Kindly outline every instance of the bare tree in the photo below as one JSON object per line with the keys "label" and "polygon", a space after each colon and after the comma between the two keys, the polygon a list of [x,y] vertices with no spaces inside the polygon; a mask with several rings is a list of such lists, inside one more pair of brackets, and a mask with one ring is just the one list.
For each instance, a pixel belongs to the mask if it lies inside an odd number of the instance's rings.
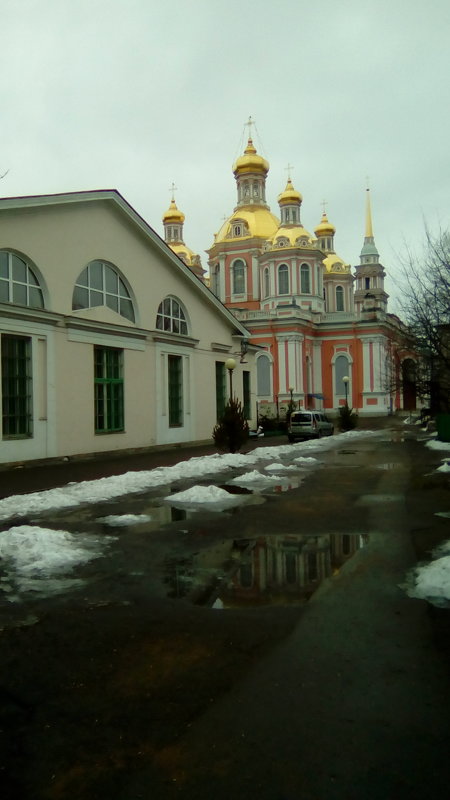
{"label": "bare tree", "polygon": [[419,357],[420,368],[418,374],[422,386],[419,390],[427,388],[433,411],[450,411],[450,231],[441,229],[438,234],[433,236],[427,227],[422,257],[418,257],[408,250],[401,266],[401,277],[399,283],[401,294],[400,303],[403,315],[414,341],[414,347]]}

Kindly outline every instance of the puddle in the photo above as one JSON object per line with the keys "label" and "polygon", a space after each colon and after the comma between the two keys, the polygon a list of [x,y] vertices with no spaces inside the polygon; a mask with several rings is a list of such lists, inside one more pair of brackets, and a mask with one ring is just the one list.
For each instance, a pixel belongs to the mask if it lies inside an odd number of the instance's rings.
{"label": "puddle", "polygon": [[399,467],[401,465],[397,462],[393,462],[391,463],[386,463],[378,464],[374,465],[374,468],[377,469],[385,470],[390,471],[388,470],[393,470]]}
{"label": "puddle", "polygon": [[193,603],[220,609],[243,607],[259,607],[271,605],[301,605],[307,602],[322,581],[338,573],[342,565],[367,542],[369,536],[356,534],[323,534],[318,536],[298,535],[261,537],[253,539],[227,540],[185,559],[167,559],[165,566],[165,579],[168,589],[168,596],[175,598],[184,598]]}
{"label": "puddle", "polygon": [[368,495],[363,495],[359,497],[355,504],[357,506],[371,505],[375,505],[385,503],[400,502],[404,501],[404,496],[400,494],[372,494]]}

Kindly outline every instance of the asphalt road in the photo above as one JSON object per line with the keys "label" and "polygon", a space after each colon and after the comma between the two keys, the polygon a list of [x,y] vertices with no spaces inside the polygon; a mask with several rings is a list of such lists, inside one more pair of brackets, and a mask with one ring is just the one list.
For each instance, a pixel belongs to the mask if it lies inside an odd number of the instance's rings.
{"label": "asphalt road", "polygon": [[[449,612],[407,597],[401,586],[409,569],[448,535],[448,522],[433,513],[450,509],[449,478],[433,471],[440,458],[417,440],[417,429],[398,427],[320,455],[325,465],[309,473],[302,485],[231,514],[207,514],[167,524],[147,537],[127,533],[110,555],[87,570],[89,580],[84,589],[51,599],[28,601],[19,607],[1,602],[1,770],[5,797],[35,800],[63,798],[131,800],[146,798],[301,800],[396,800],[447,796],[449,783],[448,748],[450,741]],[[306,537],[356,537],[365,544],[299,604],[243,605],[220,611],[174,595],[168,576],[169,565],[210,558],[234,541]],[[122,500],[113,506],[129,512],[138,501]]]}

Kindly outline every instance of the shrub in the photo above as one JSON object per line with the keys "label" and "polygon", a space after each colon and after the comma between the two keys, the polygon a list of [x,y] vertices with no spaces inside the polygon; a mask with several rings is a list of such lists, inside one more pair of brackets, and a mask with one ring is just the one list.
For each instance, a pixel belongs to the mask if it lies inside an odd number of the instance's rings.
{"label": "shrub", "polygon": [[348,406],[347,402],[345,405],[339,407],[339,420],[338,422],[340,431],[346,431],[353,430],[357,425],[358,418],[356,412]]}
{"label": "shrub", "polygon": [[237,452],[247,440],[249,435],[249,427],[244,415],[242,406],[239,400],[233,398],[226,404],[223,414],[221,418],[215,426],[212,434],[215,444],[219,450],[228,451],[232,453]]}

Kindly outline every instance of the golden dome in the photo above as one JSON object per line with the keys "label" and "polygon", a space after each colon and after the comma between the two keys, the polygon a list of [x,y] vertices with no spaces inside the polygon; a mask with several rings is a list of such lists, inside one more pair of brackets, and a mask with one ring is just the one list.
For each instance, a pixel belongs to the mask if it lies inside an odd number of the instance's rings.
{"label": "golden dome", "polygon": [[315,229],[315,233],[317,237],[329,235],[334,235],[337,229],[330,223],[328,219],[325,210],[322,215],[321,221]]}
{"label": "golden dome", "polygon": [[325,268],[327,274],[340,274],[344,273],[349,274],[351,273],[351,269],[350,265],[345,263],[336,253],[329,253],[326,257],[322,262]]}
{"label": "golden dome", "polygon": [[185,216],[177,207],[174,199],[172,199],[169,209],[164,213],[162,219],[163,223],[178,223],[180,224],[184,222]]}
{"label": "golden dome", "polygon": [[251,173],[260,173],[267,175],[269,169],[269,165],[268,161],[258,154],[254,146],[251,138],[249,138],[244,154],[235,161],[232,168],[235,176]]}
{"label": "golden dome", "polygon": [[279,205],[284,205],[296,203],[300,205],[303,199],[301,193],[295,190],[292,183],[291,179],[289,178],[286,185],[285,190],[279,194],[278,199]]}
{"label": "golden dome", "polygon": [[[301,225],[294,226],[290,225],[288,226],[280,226],[271,238],[270,244],[271,248],[275,248],[284,246],[295,247],[306,247],[308,248],[315,247],[316,241],[306,229]],[[287,241],[287,244],[281,244]]]}
{"label": "golden dome", "polygon": [[[271,239],[279,226],[279,220],[267,208],[259,206],[253,207],[247,207],[237,208],[231,217],[225,221],[218,232],[215,236],[215,243],[232,240],[238,240],[256,237],[267,239]],[[241,228],[238,235],[236,228]]]}

